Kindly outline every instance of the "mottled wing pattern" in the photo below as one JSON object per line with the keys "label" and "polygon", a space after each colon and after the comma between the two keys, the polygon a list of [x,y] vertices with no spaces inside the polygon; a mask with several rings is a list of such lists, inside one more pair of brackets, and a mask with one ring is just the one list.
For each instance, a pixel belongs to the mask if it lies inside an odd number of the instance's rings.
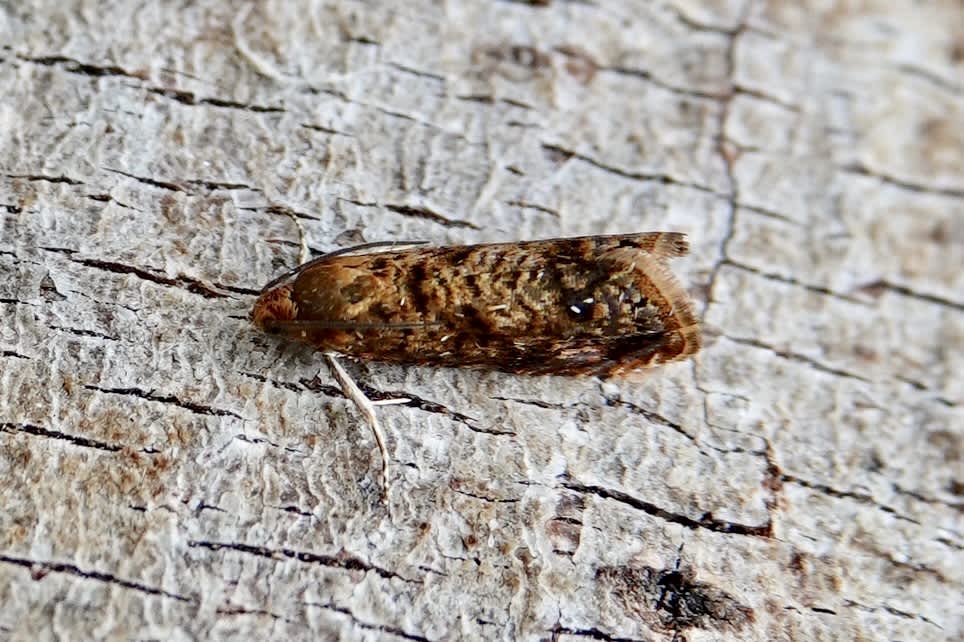
{"label": "mottled wing pattern", "polygon": [[426,248],[354,256],[348,253],[314,262],[289,283],[264,293],[254,309],[255,322],[263,327],[307,342],[323,350],[331,350],[366,359],[438,366],[481,367],[523,374],[617,375],[634,369],[684,358],[699,349],[699,328],[685,292],[666,267],[665,260],[687,253],[686,237],[672,232],[588,237],[504,244]]}

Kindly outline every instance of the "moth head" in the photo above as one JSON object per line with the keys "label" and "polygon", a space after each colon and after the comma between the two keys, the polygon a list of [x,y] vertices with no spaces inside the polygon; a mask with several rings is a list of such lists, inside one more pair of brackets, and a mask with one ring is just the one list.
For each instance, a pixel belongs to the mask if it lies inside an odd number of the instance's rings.
{"label": "moth head", "polygon": [[284,285],[264,292],[260,295],[251,312],[251,319],[255,326],[268,333],[277,334],[281,332],[283,325],[278,323],[296,319],[299,310],[291,297],[291,285]]}

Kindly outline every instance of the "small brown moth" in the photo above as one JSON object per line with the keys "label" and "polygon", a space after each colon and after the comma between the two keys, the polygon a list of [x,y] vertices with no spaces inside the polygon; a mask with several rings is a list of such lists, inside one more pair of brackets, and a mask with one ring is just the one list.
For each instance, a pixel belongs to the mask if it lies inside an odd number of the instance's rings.
{"label": "small brown moth", "polygon": [[524,242],[444,247],[389,247],[395,244],[374,244],[333,252],[308,262],[266,285],[251,312],[254,324],[265,331],[303,341],[319,349],[368,360],[435,366],[485,368],[526,375],[591,375],[607,377],[686,358],[700,348],[700,329],[686,293],[665,263],[689,251],[683,233],[655,232],[636,234],[566,238]]}

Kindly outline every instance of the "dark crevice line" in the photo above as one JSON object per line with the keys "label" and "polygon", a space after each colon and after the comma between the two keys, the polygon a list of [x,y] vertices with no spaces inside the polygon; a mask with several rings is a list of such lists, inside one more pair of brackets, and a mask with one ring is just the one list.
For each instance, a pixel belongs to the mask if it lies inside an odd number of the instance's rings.
{"label": "dark crevice line", "polygon": [[445,82],[445,76],[420,70],[395,62],[390,62],[386,65],[401,72],[415,76],[441,82]]}
{"label": "dark crevice line", "polygon": [[449,486],[453,492],[485,502],[494,504],[517,503],[521,500],[518,498],[494,498],[473,493],[457,487],[451,483]]}
{"label": "dark crevice line", "polygon": [[736,206],[740,211],[747,212],[766,218],[777,220],[794,226],[800,228],[806,227],[806,224],[792,218],[777,211],[773,210],[757,205],[748,204],[743,202],[736,202]]}
{"label": "dark crevice line", "polygon": [[787,103],[780,99],[759,89],[749,87],[744,85],[733,84],[733,94],[751,97],[767,103],[779,106],[785,110],[796,114],[800,114],[800,108],[795,105]]}
{"label": "dark crevice line", "polygon": [[108,573],[84,570],[73,564],[41,561],[14,557],[0,554],[0,562],[16,565],[28,569],[35,578],[39,579],[49,573],[61,573],[85,579],[90,579],[151,595],[170,598],[183,603],[192,603],[196,600],[174,593],[129,580],[120,579]]}
{"label": "dark crevice line", "polygon": [[586,485],[574,482],[562,482],[561,486],[573,491],[595,495],[604,499],[610,499],[624,504],[666,521],[678,524],[690,529],[705,529],[715,532],[767,538],[772,537],[772,524],[769,520],[763,525],[750,525],[716,519],[711,514],[707,514],[698,519],[672,512],[623,492],[594,485]]}
{"label": "dark crevice line", "polygon": [[287,111],[282,107],[258,105],[229,100],[210,97],[198,97],[194,92],[161,87],[149,87],[145,91],[189,106],[207,105],[214,107],[238,110],[256,113],[284,113]]}
{"label": "dark crevice line", "polygon": [[897,64],[895,68],[899,71],[908,75],[920,78],[944,91],[951,93],[959,98],[964,94],[964,86],[956,84],[929,70],[907,63]]}
{"label": "dark crevice line", "polygon": [[0,354],[0,356],[11,358],[15,358],[25,360],[29,360],[32,358],[25,355],[16,352],[11,350],[3,350]]}
{"label": "dark crevice line", "polygon": [[[698,440],[687,432],[681,425],[668,419],[657,413],[632,403],[607,395],[602,395],[607,407],[617,407],[625,409],[632,414],[641,416],[651,423],[670,428],[694,444],[699,444]],[[548,402],[537,399],[526,399],[497,396],[491,396],[490,399],[529,405],[545,409],[566,411],[584,409],[592,409],[593,407],[585,403],[564,404]],[[719,452],[732,452],[707,444],[703,444]],[[704,456],[708,454],[701,451]]]}
{"label": "dark crevice line", "polygon": [[731,342],[766,350],[784,359],[807,365],[820,372],[865,383],[874,383],[871,379],[852,372],[824,364],[810,357],[801,354],[779,349],[764,342],[756,339],[736,337],[728,335],[723,335]]}
{"label": "dark crevice line", "polygon": [[879,280],[863,285],[859,290],[870,292],[889,291],[906,297],[952,309],[960,312],[964,312],[964,302],[956,301],[932,294],[919,292],[909,287],[893,283],[886,280]]}
{"label": "dark crevice line", "polygon": [[[537,109],[532,105],[520,100],[507,97],[501,97],[497,100],[501,103],[527,111],[534,111]],[[539,127],[539,125],[534,124],[530,125],[522,124],[524,126]],[[518,122],[516,121],[506,121],[507,126],[512,122]]]}
{"label": "dark crevice line", "polygon": [[318,608],[342,614],[350,618],[353,623],[360,628],[384,633],[415,642],[433,642],[429,638],[409,633],[399,628],[385,625],[373,624],[363,621],[356,617],[349,609],[335,605],[331,603],[327,604],[310,602],[304,602],[305,606]]}
{"label": "dark crevice line", "polygon": [[331,135],[339,135],[349,137],[354,137],[354,134],[345,131],[337,130],[333,128],[321,125],[309,123],[302,123],[300,126],[305,129]]}
{"label": "dark crevice line", "polygon": [[566,404],[550,402],[539,399],[527,399],[510,397],[506,397],[494,395],[489,397],[489,399],[507,402],[517,403],[525,405],[529,405],[543,409],[564,410],[570,409]]}
{"label": "dark crevice line", "polygon": [[[242,371],[239,374],[254,379],[262,383],[266,383],[278,388],[294,392],[299,392],[303,389],[298,384],[271,379],[259,374]],[[335,392],[330,396],[343,396]],[[338,390],[332,386],[332,391],[336,391]]]}
{"label": "dark crevice line", "polygon": [[189,188],[200,188],[207,191],[237,191],[241,190],[261,193],[261,189],[244,183],[238,183],[223,181],[217,181],[205,179],[187,179],[180,182],[166,181],[137,175],[114,168],[104,167],[105,171],[121,175],[143,184],[171,191],[189,194],[193,191]]}
{"label": "dark crevice line", "polygon": [[215,613],[221,616],[231,617],[232,616],[251,616],[268,617],[274,620],[283,621],[289,624],[304,624],[301,622],[288,618],[265,609],[251,609],[239,606],[237,607],[220,607],[216,609]]}
{"label": "dark crevice line", "polygon": [[727,98],[727,93],[712,92],[686,88],[666,82],[657,78],[650,72],[645,70],[618,66],[597,66],[598,71],[605,72],[607,71],[620,76],[640,79],[655,86],[677,95],[709,101],[718,102]]}
{"label": "dark crevice line", "polygon": [[21,179],[33,182],[45,182],[57,184],[57,183],[75,186],[81,185],[85,184],[81,181],[64,176],[52,176],[40,174],[5,174],[5,177],[12,179]]}
{"label": "dark crevice line", "polygon": [[405,403],[394,404],[399,406],[413,408],[421,411],[445,416],[463,425],[473,432],[497,436],[516,436],[515,432],[480,426],[477,419],[453,410],[439,403],[416,396],[403,391],[387,391],[377,390],[366,385],[360,385],[362,389],[369,398],[375,401],[393,399],[407,399]]}
{"label": "dark crevice line", "polygon": [[111,444],[101,441],[69,434],[54,430],[47,429],[39,426],[23,423],[0,423],[0,431],[7,432],[12,434],[19,433],[29,434],[34,436],[60,440],[79,447],[90,448],[110,452],[117,452],[123,449],[121,446]]}
{"label": "dark crevice line", "polygon": [[41,245],[37,247],[41,250],[69,255],[76,254],[78,250],[70,248],[61,247],[53,246],[45,246]]}
{"label": "dark crevice line", "polygon": [[124,388],[108,388],[85,384],[84,388],[90,390],[107,394],[138,397],[145,400],[173,405],[199,415],[225,417],[232,417],[243,421],[241,416],[231,411],[210,407],[200,403],[182,400],[172,395],[160,395],[134,387]]}
{"label": "dark crevice line", "polygon": [[960,512],[964,512],[964,502],[952,502],[930,497],[918,492],[906,489],[895,483],[890,484],[895,493],[909,497],[920,502],[935,505],[943,506]]}
{"label": "dark crevice line", "polygon": [[0,304],[21,305],[36,307],[37,304],[13,298],[0,297]]}
{"label": "dark crevice line", "polygon": [[729,199],[730,195],[721,193],[708,186],[680,180],[666,174],[662,174],[635,172],[608,165],[600,161],[560,146],[548,143],[542,143],[542,147],[545,151],[566,159],[574,158],[597,168],[615,175],[634,180],[655,182],[666,185],[672,185],[689,188]]}
{"label": "dark crevice line", "polygon": [[287,506],[275,506],[274,508],[280,511],[308,518],[315,518],[314,514],[309,511],[304,510],[296,506],[291,505]]}
{"label": "dark crevice line", "polygon": [[463,228],[467,228],[475,230],[482,229],[477,225],[468,221],[457,220],[446,217],[425,207],[416,207],[404,205],[392,204],[387,204],[383,207],[388,210],[406,217],[423,219],[437,223],[446,227]]}
{"label": "dark crevice line", "polygon": [[959,402],[940,395],[939,391],[932,388],[925,383],[902,374],[895,374],[894,379],[913,388],[918,391],[927,393],[932,396],[932,400],[945,406],[953,408],[958,406]]}
{"label": "dark crevice line", "polygon": [[184,182],[189,185],[203,188],[209,191],[241,191],[262,192],[259,188],[243,183],[236,183],[221,181],[216,181],[201,179],[189,179]]}
{"label": "dark crevice line", "polygon": [[863,611],[871,613],[881,610],[890,614],[904,619],[919,620],[943,630],[941,626],[932,620],[922,615],[904,611],[888,605],[883,605],[878,607],[870,606],[860,603],[850,599],[843,599],[843,606],[848,607],[856,608]]}
{"label": "dark crevice line", "polygon": [[916,183],[910,180],[896,177],[873,170],[860,163],[854,163],[841,167],[842,170],[858,175],[876,179],[885,184],[900,188],[915,193],[950,197],[956,199],[964,199],[964,188],[943,188]]}
{"label": "dark crevice line", "polygon": [[61,67],[71,73],[93,77],[103,77],[116,76],[141,80],[145,80],[146,72],[131,72],[117,65],[100,65],[85,63],[69,57],[57,55],[34,57],[19,55],[17,57],[21,60],[45,66],[54,66]]}
{"label": "dark crevice line", "polygon": [[698,22],[683,12],[680,8],[673,5],[667,5],[664,9],[675,15],[680,24],[696,32],[702,32],[709,33],[731,37],[735,36],[739,26],[735,27],[727,27]]}
{"label": "dark crevice line", "polygon": [[386,579],[395,579],[408,583],[419,584],[423,583],[421,579],[410,579],[391,571],[366,562],[353,555],[343,552],[337,555],[330,555],[320,554],[286,548],[271,548],[239,543],[196,540],[189,540],[187,545],[191,548],[201,548],[215,552],[225,550],[247,554],[270,559],[292,559],[304,563],[317,564],[328,567],[351,571],[372,572]]}
{"label": "dark crevice line", "polygon": [[728,209],[725,222],[725,228],[719,246],[719,258],[715,260],[706,284],[707,308],[714,299],[714,293],[718,284],[723,263],[728,260],[730,244],[736,233],[736,221],[740,198],[740,185],[736,178],[733,165],[736,152],[729,148],[726,126],[730,116],[733,102],[732,90],[735,85],[735,75],[738,64],[736,59],[738,41],[747,29],[746,21],[751,7],[746,3],[740,13],[737,25],[733,30],[725,32],[729,37],[724,58],[725,66],[725,76],[730,84],[731,94],[722,104],[716,123],[716,151],[723,164],[729,191],[727,198]]}
{"label": "dark crevice line", "polygon": [[[796,286],[815,293],[832,297],[850,303],[867,307],[871,305],[868,301],[852,295],[835,291],[826,287],[802,282],[794,278],[774,273],[766,272],[758,268],[727,258],[720,262],[720,266],[727,266],[751,273],[766,279]],[[919,292],[908,287],[895,284],[885,280],[877,280],[858,287],[856,291],[867,292],[871,296],[882,291],[888,291],[920,301],[930,303],[960,311],[964,311],[964,302],[955,301],[936,295]],[[752,209],[741,206],[742,209]]]}
{"label": "dark crevice line", "polygon": [[216,299],[231,298],[230,296],[215,290],[198,280],[181,275],[176,278],[171,278],[160,275],[146,269],[118,262],[95,259],[70,258],[71,261],[85,266],[119,274],[131,274],[140,278],[157,284],[179,288],[209,299]]}
{"label": "dark crevice line", "polygon": [[279,215],[307,220],[316,221],[322,220],[318,216],[298,211],[286,206],[280,205],[270,205],[264,208],[238,208],[241,209],[251,211],[263,211],[268,214]]}
{"label": "dark crevice line", "polygon": [[731,267],[765,279],[790,285],[818,294],[830,297],[864,307],[872,307],[870,303],[854,296],[838,292],[822,286],[802,282],[794,278],[764,271],[749,265],[744,264],[729,258],[725,258],[720,262],[719,267]]}
{"label": "dark crevice line", "polygon": [[95,331],[84,329],[74,328],[63,326],[52,325],[48,328],[84,337],[97,338],[110,341],[118,341],[117,337],[112,337]]}
{"label": "dark crevice line", "polygon": [[558,218],[562,217],[559,211],[548,207],[526,201],[516,200],[505,201],[507,205],[526,209],[530,209],[545,213],[554,217]]}
{"label": "dark crevice line", "polygon": [[143,184],[175,192],[187,193],[188,191],[185,187],[177,183],[167,181],[163,181],[137,175],[117,169],[104,166],[103,170],[121,175]]}
{"label": "dark crevice line", "polygon": [[[247,296],[257,296],[261,293],[261,289],[256,289],[222,284],[218,282],[212,282],[213,286],[223,290]],[[246,319],[249,317],[244,317],[242,318]]]}
{"label": "dark crevice line", "polygon": [[783,473],[778,476],[781,483],[788,483],[813,490],[838,499],[849,499],[875,508],[892,515],[896,518],[915,524],[920,525],[919,521],[903,515],[893,508],[875,501],[871,495],[857,492],[836,489],[829,485],[805,480],[790,474]]}
{"label": "dark crevice line", "polygon": [[607,405],[611,407],[619,407],[628,410],[633,414],[639,415],[643,417],[651,423],[663,426],[671,429],[679,434],[691,442],[697,444],[698,440],[684,429],[682,425],[672,421],[655,412],[613,396],[609,395],[602,395]]}
{"label": "dark crevice line", "polygon": [[[368,398],[373,401],[380,401],[396,399],[405,401],[391,405],[414,408],[421,411],[445,416],[463,425],[473,432],[497,436],[516,436],[514,432],[479,426],[476,419],[448,408],[442,404],[419,397],[403,391],[391,391],[377,390],[364,384],[358,384]],[[320,393],[333,398],[346,398],[340,388],[322,383],[319,377],[315,376],[311,379],[303,378],[298,381],[304,389]],[[271,381],[274,385],[288,389],[291,384],[280,383]],[[248,375],[256,378],[256,375]]]}
{"label": "dark crevice line", "polygon": [[300,449],[288,446],[285,446],[280,443],[276,442],[260,437],[252,437],[243,433],[239,433],[234,436],[235,440],[254,445],[266,444],[271,447],[276,448],[280,448],[287,452],[292,453],[303,454]]}
{"label": "dark crevice line", "polygon": [[[769,351],[781,358],[791,361],[804,364],[820,372],[873,385],[876,381],[868,377],[846,370],[827,365],[811,357],[786,350],[779,349],[760,340],[723,334],[721,336],[734,343],[753,347]],[[953,408],[958,406],[958,402],[941,396],[939,393],[926,384],[903,375],[893,374],[890,379],[907,385],[918,391],[927,393],[932,396],[932,400],[942,405]]]}
{"label": "dark crevice line", "polygon": [[565,635],[603,641],[604,642],[647,642],[647,639],[639,638],[631,638],[611,636],[595,628],[575,629],[556,625],[544,639],[553,640],[557,639],[561,635]]}

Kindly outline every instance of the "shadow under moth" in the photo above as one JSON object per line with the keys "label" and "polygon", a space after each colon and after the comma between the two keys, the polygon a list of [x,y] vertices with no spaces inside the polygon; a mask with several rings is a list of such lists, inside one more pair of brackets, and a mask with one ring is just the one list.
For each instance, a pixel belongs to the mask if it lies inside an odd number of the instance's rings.
{"label": "shadow under moth", "polygon": [[605,378],[685,358],[699,351],[700,329],[686,292],[667,267],[667,260],[687,254],[688,245],[682,233],[654,232],[650,233],[551,239],[538,241],[443,247],[395,247],[391,244],[373,244],[337,251],[311,260],[264,287],[252,311],[252,322],[264,331],[302,341],[322,350],[367,360],[428,366],[483,368],[524,375],[593,375]]}

